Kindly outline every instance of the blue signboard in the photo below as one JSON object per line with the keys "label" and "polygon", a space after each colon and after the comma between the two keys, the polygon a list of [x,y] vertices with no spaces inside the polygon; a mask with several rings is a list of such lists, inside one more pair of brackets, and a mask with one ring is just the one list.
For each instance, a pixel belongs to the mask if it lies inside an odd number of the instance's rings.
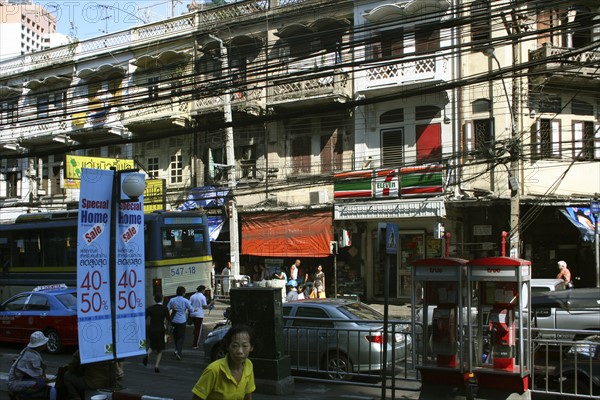
{"label": "blue signboard", "polygon": [[388,223],[386,227],[386,254],[397,254],[398,244],[398,224]]}

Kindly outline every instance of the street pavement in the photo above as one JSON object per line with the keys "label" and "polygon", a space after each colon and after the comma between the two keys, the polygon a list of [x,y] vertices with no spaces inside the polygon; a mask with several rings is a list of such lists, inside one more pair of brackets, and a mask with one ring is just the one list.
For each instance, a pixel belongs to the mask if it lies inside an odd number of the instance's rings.
{"label": "street pavement", "polygon": [[[135,400],[141,397],[188,400],[192,397],[191,390],[206,366],[203,349],[191,349],[192,331],[191,325],[186,332],[186,343],[181,362],[175,358],[172,344],[168,344],[160,365],[160,373],[154,373],[154,354],[146,367],[142,363],[142,357],[125,358],[125,377],[118,381],[118,387],[115,393],[105,392],[109,399]],[[311,399],[352,399],[364,400],[381,398],[381,386],[375,387],[358,386],[353,384],[335,384],[327,381],[319,382],[293,377],[294,383],[290,393],[278,395],[264,393],[259,382],[253,399],[257,400],[278,399],[292,397]],[[0,349],[0,372],[7,374],[14,358],[22,348],[22,345],[1,344]],[[70,361],[72,349],[63,354],[57,355],[44,354],[43,357],[50,373],[56,372],[58,367],[66,364]],[[386,398],[409,399],[419,399],[419,382],[406,383],[407,391],[396,390],[392,396],[391,390],[387,390]],[[217,322],[223,320],[222,314],[227,304],[219,303],[205,319],[203,336],[207,334]],[[408,307],[392,305],[389,309],[389,319],[405,318],[411,314]],[[374,303],[373,307],[383,312],[383,305]],[[0,390],[0,399],[4,399],[7,393]]]}

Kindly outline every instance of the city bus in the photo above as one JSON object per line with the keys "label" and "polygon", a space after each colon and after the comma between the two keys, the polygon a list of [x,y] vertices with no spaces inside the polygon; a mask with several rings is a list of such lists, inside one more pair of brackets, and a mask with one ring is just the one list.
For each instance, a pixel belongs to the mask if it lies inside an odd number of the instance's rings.
{"label": "city bus", "polygon": [[[4,299],[37,286],[62,283],[75,287],[77,283],[77,217],[78,211],[67,211],[24,214],[18,217],[14,223],[0,225],[0,260],[2,268],[0,275],[0,298]],[[145,251],[146,305],[154,305],[154,294],[161,293],[167,298],[175,295],[177,286],[185,286],[187,293],[193,293],[200,284],[211,288],[212,259],[207,218],[204,213],[196,211],[151,212],[144,215]]]}

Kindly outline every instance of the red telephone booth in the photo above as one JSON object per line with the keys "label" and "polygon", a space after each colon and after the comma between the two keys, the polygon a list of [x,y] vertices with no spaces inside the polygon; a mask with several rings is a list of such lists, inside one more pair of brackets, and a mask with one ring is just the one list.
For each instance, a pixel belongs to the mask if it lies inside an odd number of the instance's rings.
{"label": "red telephone booth", "polygon": [[469,370],[468,355],[460,350],[468,347],[465,328],[469,326],[471,317],[466,308],[468,297],[466,289],[467,277],[466,268],[468,261],[460,258],[443,257],[418,260],[412,264],[412,293],[413,327],[416,365],[421,374],[423,383],[429,383],[444,384],[454,386],[463,386]]}
{"label": "red telephone booth", "polygon": [[478,321],[470,332],[475,364],[473,369],[479,388],[523,393],[529,389],[529,380],[531,364],[527,346],[531,339],[529,318],[522,318],[530,300],[531,261],[503,256],[477,259],[469,262],[468,285],[474,296],[473,303],[477,308]]}

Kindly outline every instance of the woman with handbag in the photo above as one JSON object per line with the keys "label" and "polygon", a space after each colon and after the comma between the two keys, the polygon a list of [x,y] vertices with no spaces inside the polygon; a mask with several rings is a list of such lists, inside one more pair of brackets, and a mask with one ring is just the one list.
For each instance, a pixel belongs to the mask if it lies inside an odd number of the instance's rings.
{"label": "woman with handbag", "polygon": [[156,373],[160,373],[159,366],[162,355],[162,353],[166,346],[165,339],[166,328],[165,327],[165,323],[170,325],[171,318],[168,308],[162,304],[163,297],[161,293],[154,296],[155,304],[146,309],[146,318],[150,320],[147,328],[148,338],[147,355],[143,358],[143,363],[146,367],[150,356],[153,351],[157,353],[156,357],[154,369]]}

